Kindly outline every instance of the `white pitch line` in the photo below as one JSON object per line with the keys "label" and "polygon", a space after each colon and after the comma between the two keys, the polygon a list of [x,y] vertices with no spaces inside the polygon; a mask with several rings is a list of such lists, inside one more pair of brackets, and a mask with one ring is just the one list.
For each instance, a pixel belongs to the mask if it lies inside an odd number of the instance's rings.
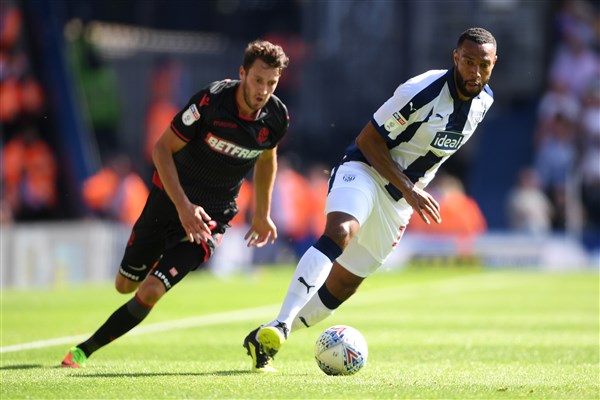
{"label": "white pitch line", "polygon": [[64,345],[69,344],[75,342],[80,342],[88,338],[90,335],[79,335],[75,336],[61,337],[58,338],[38,341],[0,347],[0,353],[14,352],[33,349],[43,348],[60,345]]}
{"label": "white pitch line", "polygon": [[[498,282],[490,276],[483,280],[481,275],[468,275],[466,276],[454,277],[440,281],[415,283],[362,292],[355,301],[359,304],[371,304],[381,302],[387,302],[395,300],[404,300],[421,296],[441,296],[459,292],[463,293],[473,291],[503,289],[507,284]],[[200,316],[155,323],[141,326],[128,333],[128,336],[141,335],[150,333],[212,325],[253,320],[258,318],[265,319],[276,314],[280,307],[280,303],[254,308],[237,310]],[[62,337],[0,347],[0,353],[14,352],[70,344],[86,340],[91,334],[81,334],[81,335]],[[476,280],[478,285],[472,285],[471,280]],[[355,302],[353,297],[350,301]]]}
{"label": "white pitch line", "polygon": [[[128,333],[129,336],[140,335],[157,332],[220,324],[227,323],[239,322],[261,318],[266,318],[270,315],[275,315],[279,308],[278,304],[265,306],[254,308],[237,310],[226,312],[169,321],[155,323],[141,326]],[[4,353],[43,348],[61,345],[73,344],[87,339],[92,334],[81,334],[81,335],[61,337],[57,338],[0,347],[0,353]]]}

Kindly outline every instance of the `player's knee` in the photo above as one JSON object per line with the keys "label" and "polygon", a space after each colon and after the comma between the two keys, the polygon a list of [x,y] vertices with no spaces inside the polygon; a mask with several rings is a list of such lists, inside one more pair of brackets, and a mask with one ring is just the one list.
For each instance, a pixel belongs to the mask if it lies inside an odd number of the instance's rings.
{"label": "player's knee", "polygon": [[118,275],[115,281],[115,288],[118,292],[122,294],[126,294],[131,293],[136,290],[139,285],[139,283],[137,282],[131,281],[125,278],[124,278],[120,275]]}
{"label": "player's knee", "polygon": [[354,293],[355,294],[360,284],[360,283],[348,281],[342,281],[338,287],[337,290],[337,294],[339,299],[344,301],[351,297]]}
{"label": "player's knee", "polygon": [[166,292],[164,285],[158,281],[154,282],[154,280],[146,280],[142,286],[141,285],[136,295],[140,298],[140,300],[146,304],[153,305],[157,303],[160,299]]}
{"label": "player's knee", "polygon": [[351,220],[328,220],[325,230],[325,235],[332,239],[340,248],[345,249],[349,243],[356,233],[359,227],[358,221],[353,219]]}
{"label": "player's knee", "polygon": [[327,287],[336,298],[341,301],[345,301],[355,293],[362,282],[365,279],[351,273],[335,262],[332,270],[326,281]]}

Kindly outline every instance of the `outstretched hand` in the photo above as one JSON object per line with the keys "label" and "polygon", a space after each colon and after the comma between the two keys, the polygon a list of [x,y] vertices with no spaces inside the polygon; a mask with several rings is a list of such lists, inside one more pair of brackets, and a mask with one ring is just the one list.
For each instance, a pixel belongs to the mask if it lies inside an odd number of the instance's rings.
{"label": "outstretched hand", "polygon": [[426,191],[415,186],[413,186],[409,192],[403,194],[405,199],[425,223],[430,224],[429,215],[437,224],[441,223],[440,207],[437,201]]}
{"label": "outstretched hand", "polygon": [[244,237],[244,239],[248,241],[247,247],[254,247],[261,248],[270,241],[272,245],[277,238],[277,229],[270,217],[262,218],[254,217],[250,228]]}

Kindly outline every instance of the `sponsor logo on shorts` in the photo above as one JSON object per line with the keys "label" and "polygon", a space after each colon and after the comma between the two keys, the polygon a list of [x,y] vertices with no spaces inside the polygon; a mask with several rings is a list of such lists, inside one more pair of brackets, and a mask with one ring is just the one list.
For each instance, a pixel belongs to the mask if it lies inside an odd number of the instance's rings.
{"label": "sponsor logo on shorts", "polygon": [[200,114],[195,104],[193,104],[183,113],[182,117],[182,121],[186,126],[190,126],[200,118]]}
{"label": "sponsor logo on shorts", "polygon": [[460,133],[444,131],[439,131],[441,132],[437,132],[432,142],[431,141],[431,146],[437,149],[445,151],[450,151],[457,150],[461,145],[463,141],[464,136]]}
{"label": "sponsor logo on shorts", "polygon": [[145,265],[144,263],[143,265],[139,267],[135,267],[131,265],[128,265],[127,268],[136,271],[144,271],[147,267],[146,263]]}
{"label": "sponsor logo on shorts", "polygon": [[401,226],[400,228],[399,226],[399,234],[396,239],[392,244],[392,248],[395,248],[399,243],[402,238],[404,232],[406,227],[405,226]]}
{"label": "sponsor logo on shorts", "polygon": [[355,178],[356,176],[352,174],[344,174],[343,179],[346,182],[352,182]]}
{"label": "sponsor logo on shorts", "polygon": [[119,273],[123,276],[131,280],[135,281],[139,281],[140,279],[140,277],[132,274],[124,270],[122,266],[121,266],[119,270]]}
{"label": "sponsor logo on shorts", "polygon": [[211,133],[206,136],[205,141],[213,150],[231,157],[242,159],[252,159],[258,157],[262,152],[262,150],[258,150],[248,149],[240,146],[235,143],[228,141],[218,137]]}
{"label": "sponsor logo on shorts", "polygon": [[168,278],[161,272],[157,270],[155,270],[153,274],[155,276],[162,281],[164,285],[167,290],[171,288],[171,284]]}

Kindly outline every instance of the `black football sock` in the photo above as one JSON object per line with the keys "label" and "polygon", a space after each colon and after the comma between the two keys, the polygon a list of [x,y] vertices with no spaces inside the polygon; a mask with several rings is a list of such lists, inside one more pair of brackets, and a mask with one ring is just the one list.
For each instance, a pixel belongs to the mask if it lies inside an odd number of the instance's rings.
{"label": "black football sock", "polygon": [[301,328],[313,326],[332,315],[334,312],[343,302],[337,299],[328,289],[324,283],[318,291],[298,313],[293,322],[291,331],[294,331]]}
{"label": "black football sock", "polygon": [[336,298],[329,290],[324,283],[318,291],[318,295],[323,305],[332,310],[337,309],[343,302]]}
{"label": "black football sock", "polygon": [[130,300],[114,312],[102,326],[87,340],[77,345],[85,354],[88,358],[94,352],[105,345],[125,334],[136,326],[150,313],[152,306],[145,304],[138,299],[137,295]]}

